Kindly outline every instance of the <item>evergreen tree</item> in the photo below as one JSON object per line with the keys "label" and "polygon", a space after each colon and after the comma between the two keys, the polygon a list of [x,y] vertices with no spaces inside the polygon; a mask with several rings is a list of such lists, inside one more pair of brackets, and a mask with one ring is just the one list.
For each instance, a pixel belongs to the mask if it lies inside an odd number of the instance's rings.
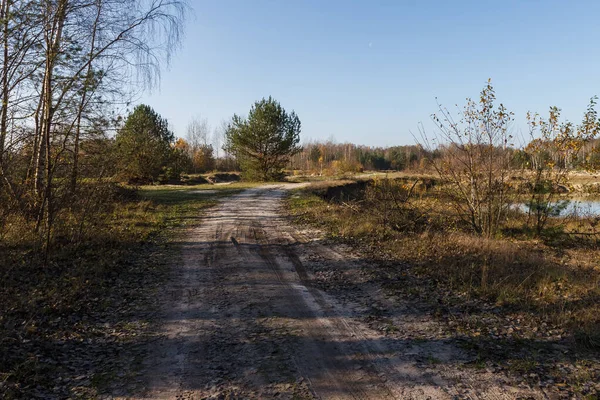
{"label": "evergreen tree", "polygon": [[129,181],[142,182],[155,181],[170,161],[172,150],[171,145],[174,141],[174,134],[169,130],[167,121],[149,106],[141,104],[135,107],[134,111],[130,113],[123,127],[116,136],[116,142],[119,159],[120,175]]}
{"label": "evergreen tree", "polygon": [[281,177],[282,170],[287,164],[291,156],[302,150],[298,145],[301,123],[294,111],[288,114],[282,106],[271,97],[257,102],[252,106],[247,119],[234,115],[226,133],[226,149],[237,157],[242,171],[247,178],[265,180],[274,180]]}

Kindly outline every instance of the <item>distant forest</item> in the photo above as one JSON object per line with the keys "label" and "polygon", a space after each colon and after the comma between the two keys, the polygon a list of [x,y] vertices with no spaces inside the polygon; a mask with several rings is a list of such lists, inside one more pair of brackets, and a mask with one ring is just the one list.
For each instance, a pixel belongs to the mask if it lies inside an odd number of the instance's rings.
{"label": "distant forest", "polygon": [[[430,151],[420,144],[388,147],[375,147],[345,143],[335,143],[331,141],[325,142],[313,142],[304,145],[302,151],[294,156],[291,161],[290,169],[308,171],[316,174],[325,175],[372,170],[382,171],[389,170],[423,170],[428,168],[428,162],[441,157],[448,147],[442,145]],[[589,140],[582,145],[580,149],[575,149],[566,156],[561,152],[553,151],[553,143],[541,143],[536,139],[523,148],[507,147],[503,149],[498,149],[500,153],[505,153],[511,160],[511,166],[516,169],[535,169],[540,157],[532,157],[529,147],[541,145],[546,148],[541,156],[542,161],[552,160],[555,164],[570,169],[598,169],[600,165],[600,139]]]}

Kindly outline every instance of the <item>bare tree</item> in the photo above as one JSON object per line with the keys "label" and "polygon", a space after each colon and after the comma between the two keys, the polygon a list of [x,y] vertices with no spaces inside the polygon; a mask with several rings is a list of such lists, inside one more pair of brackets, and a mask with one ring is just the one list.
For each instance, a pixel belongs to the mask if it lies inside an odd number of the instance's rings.
{"label": "bare tree", "polygon": [[214,146],[215,152],[215,158],[218,159],[220,155],[220,151],[221,147],[223,144],[223,137],[218,127],[215,127],[213,131],[212,142]]}
{"label": "bare tree", "polygon": [[445,184],[446,191],[460,218],[467,222],[476,233],[488,237],[497,233],[510,206],[510,200],[506,182],[510,168],[510,159],[507,150],[511,140],[510,125],[513,119],[513,113],[509,112],[502,104],[495,109],[495,92],[489,80],[481,92],[479,102],[468,99],[467,105],[459,114],[459,120],[455,119],[449,111],[440,105],[439,113],[431,116],[438,129],[430,138],[421,127],[421,136],[426,147],[432,155],[437,146],[443,146],[442,156],[431,160],[433,166]]}
{"label": "bare tree", "polygon": [[186,139],[189,145],[190,156],[195,173],[204,172],[213,168],[214,164],[213,148],[211,142],[211,129],[207,120],[198,116],[193,118],[187,126]]}
{"label": "bare tree", "polygon": [[575,125],[567,121],[562,122],[560,109],[556,107],[550,107],[548,119],[543,118],[538,114],[527,113],[527,118],[530,130],[530,141],[524,150],[528,160],[531,171],[529,182],[529,198],[526,204],[528,208],[528,223],[533,223],[537,235],[541,235],[550,217],[557,215],[567,203],[555,203],[561,189],[567,182],[572,160],[586,144],[595,139],[600,133],[600,122],[596,108],[596,98],[592,97],[580,125]]}
{"label": "bare tree", "polygon": [[186,135],[186,139],[190,145],[194,148],[198,148],[201,146],[207,146],[210,142],[210,127],[207,120],[200,117],[195,117],[187,124]]}

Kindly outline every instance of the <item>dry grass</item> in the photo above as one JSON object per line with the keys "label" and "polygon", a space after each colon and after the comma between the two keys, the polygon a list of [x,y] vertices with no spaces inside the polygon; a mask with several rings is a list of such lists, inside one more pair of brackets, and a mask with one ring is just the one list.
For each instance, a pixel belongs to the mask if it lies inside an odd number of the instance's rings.
{"label": "dry grass", "polygon": [[573,172],[569,174],[569,183],[575,185],[582,184],[596,184],[600,183],[600,174],[595,173],[581,172]]}
{"label": "dry grass", "polygon": [[[176,238],[174,228],[190,223],[197,223],[202,211],[215,203],[217,197],[230,194],[247,186],[236,183],[227,186],[207,185],[196,187],[142,187],[135,193],[117,189],[117,195],[96,196],[87,211],[75,203],[66,208],[53,240],[50,256],[45,263],[39,251],[38,240],[28,222],[17,216],[11,215],[0,244],[0,373],[0,398],[96,398],[107,385],[118,383],[117,375],[123,378],[137,356],[136,346],[152,311],[154,294],[163,285],[171,261],[178,256],[169,240]],[[89,211],[89,215],[82,227],[81,216]],[[204,194],[198,192],[205,189],[214,189]]]}
{"label": "dry grass", "polygon": [[433,191],[415,195],[410,203],[412,213],[401,212],[396,215],[398,219],[422,216],[420,225],[406,224],[412,228],[404,230],[382,224],[382,210],[388,206],[365,201],[359,193],[354,201],[340,202],[323,200],[323,194],[327,192],[327,183],[320,183],[292,197],[290,204],[293,213],[298,219],[318,225],[332,235],[360,243],[364,243],[389,258],[412,266],[419,273],[426,275],[447,289],[484,299],[498,306],[530,313],[566,330],[582,344],[600,346],[600,252],[596,235],[577,236],[567,233],[591,222],[586,219],[567,222],[560,221],[551,226],[546,237],[539,239],[533,238],[528,230],[523,228],[524,216],[515,214],[501,238],[487,239],[468,233],[456,218],[451,207]]}

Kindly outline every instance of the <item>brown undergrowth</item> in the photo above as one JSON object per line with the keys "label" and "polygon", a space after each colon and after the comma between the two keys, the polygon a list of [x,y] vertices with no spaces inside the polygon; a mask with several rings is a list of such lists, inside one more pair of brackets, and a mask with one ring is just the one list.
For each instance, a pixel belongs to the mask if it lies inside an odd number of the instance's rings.
{"label": "brown undergrowth", "polygon": [[[521,308],[537,312],[565,328],[588,345],[600,346],[600,322],[598,318],[600,310],[600,252],[595,237],[569,234],[567,225],[585,226],[585,222],[572,222],[550,227],[546,237],[534,238],[522,226],[524,216],[514,215],[514,220],[500,237],[488,239],[469,233],[453,215],[451,208],[433,192],[422,190],[407,201],[402,201],[402,188],[395,202],[388,199],[372,199],[365,189],[370,183],[364,182],[359,184],[339,182],[333,188],[327,184],[319,183],[295,194],[290,202],[293,213],[300,220],[316,223],[333,235],[356,241],[374,243],[378,250],[400,262],[412,265],[417,271],[432,277],[455,290],[482,297],[499,305]],[[414,183],[407,178],[402,184],[406,193]]]}
{"label": "brown undergrowth", "polygon": [[[338,182],[331,184],[320,182],[295,193],[288,202],[291,214],[300,222],[319,227],[330,236],[347,242],[385,264],[396,266],[381,273],[381,284],[391,295],[401,298],[414,295],[432,303],[437,315],[446,321],[456,337],[465,339],[467,344],[481,355],[481,365],[501,365],[512,370],[516,361],[523,358],[532,361],[532,382],[565,382],[571,388],[577,386],[582,372],[592,377],[585,382],[591,386],[600,375],[597,353],[600,348],[600,251],[594,234],[574,235],[571,230],[592,225],[584,217],[575,221],[553,220],[543,237],[537,237],[525,225],[525,216],[515,211],[500,236],[488,239],[472,234],[455,215],[450,205],[432,185],[425,185],[418,179],[404,178],[393,183],[365,182],[359,184]],[[373,193],[373,185],[396,185],[396,199]],[[573,394],[598,393],[587,387],[574,389]],[[415,277],[407,286],[405,276]]]}
{"label": "brown undergrowth", "polygon": [[176,255],[172,228],[197,220],[203,209],[215,204],[215,196],[230,193],[236,188],[212,190],[206,195],[198,194],[204,187],[177,189],[161,187],[143,188],[137,191],[113,187],[94,192],[97,197],[89,199],[90,216],[83,221],[77,204],[66,210],[62,220],[66,222],[56,230],[49,258],[45,260],[27,222],[13,215],[5,227],[0,249],[0,398],[94,398],[107,390],[113,390],[135,379],[136,366],[142,361],[144,345],[143,335],[154,314],[154,295],[164,282],[172,258]]}

